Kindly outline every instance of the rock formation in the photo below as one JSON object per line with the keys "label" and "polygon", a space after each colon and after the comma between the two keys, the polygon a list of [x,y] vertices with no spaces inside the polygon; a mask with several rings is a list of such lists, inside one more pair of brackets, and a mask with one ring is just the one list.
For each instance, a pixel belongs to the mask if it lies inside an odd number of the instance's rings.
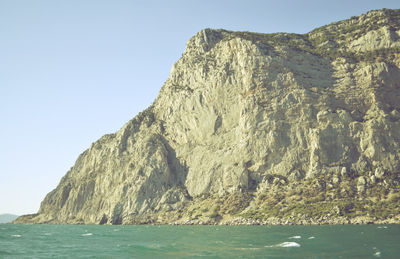
{"label": "rock formation", "polygon": [[391,222],[399,222],[400,195],[399,191],[400,153],[400,10],[383,9],[324,26],[305,34],[276,33],[266,34],[207,29],[203,30],[190,39],[182,56],[172,68],[170,75],[153,104],[126,124],[117,133],[105,135],[79,156],[75,164],[60,181],[59,186],[45,197],[37,214],[20,217],[16,223],[63,223],[108,224],[170,223],[183,224],[201,223],[240,224],[293,224]]}
{"label": "rock formation", "polygon": [[11,222],[17,218],[19,216],[12,214],[0,214],[0,224],[7,223]]}

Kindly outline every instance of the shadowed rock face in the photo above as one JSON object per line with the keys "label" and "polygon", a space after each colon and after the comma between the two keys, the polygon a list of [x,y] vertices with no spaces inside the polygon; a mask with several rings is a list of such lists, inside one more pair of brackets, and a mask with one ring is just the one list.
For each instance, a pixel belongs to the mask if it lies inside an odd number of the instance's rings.
{"label": "shadowed rock face", "polygon": [[48,194],[42,203],[38,214],[21,217],[15,222],[30,223],[61,223],[116,224],[190,222],[225,222],[238,217],[252,218],[261,221],[272,217],[300,222],[311,218],[368,217],[378,220],[397,220],[400,197],[398,191],[400,164],[400,10],[380,10],[322,27],[303,35],[282,33],[264,34],[205,29],[189,40],[181,59],[173,67],[169,77],[152,105],[122,127],[118,132],[104,136],[78,157],[75,164],[63,178],[57,188]]}

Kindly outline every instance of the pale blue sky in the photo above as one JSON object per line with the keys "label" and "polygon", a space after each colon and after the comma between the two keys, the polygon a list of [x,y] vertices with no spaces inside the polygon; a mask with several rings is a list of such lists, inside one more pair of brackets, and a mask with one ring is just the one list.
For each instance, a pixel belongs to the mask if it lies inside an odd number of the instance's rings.
{"label": "pale blue sky", "polygon": [[168,75],[173,63],[179,59],[188,39],[203,28],[219,28],[267,33],[282,32],[306,33],[316,27],[364,13],[371,9],[400,8],[398,1],[372,0],[349,1],[297,0],[258,1],[254,0],[233,1],[203,0],[199,1],[183,0],[138,1],[110,0],[0,0],[0,213],[13,213],[18,214],[33,213],[37,211],[44,196],[56,186],[61,178],[74,163],[78,155],[104,134],[116,132],[122,125],[151,104]]}

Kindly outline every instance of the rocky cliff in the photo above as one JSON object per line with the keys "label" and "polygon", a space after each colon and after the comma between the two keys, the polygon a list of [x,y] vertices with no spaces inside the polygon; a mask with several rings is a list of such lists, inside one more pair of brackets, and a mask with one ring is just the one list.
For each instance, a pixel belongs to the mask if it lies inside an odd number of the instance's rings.
{"label": "rocky cliff", "polygon": [[182,56],[172,68],[170,75],[153,104],[126,124],[115,134],[105,135],[79,156],[75,164],[61,180],[58,186],[45,197],[37,214],[20,217],[16,223],[65,223],[110,224],[171,223],[184,224],[201,223],[240,224],[244,223],[289,224],[380,222],[400,222],[400,200],[400,10],[383,9],[324,26],[305,34],[274,33],[266,34],[205,29],[189,40]]}

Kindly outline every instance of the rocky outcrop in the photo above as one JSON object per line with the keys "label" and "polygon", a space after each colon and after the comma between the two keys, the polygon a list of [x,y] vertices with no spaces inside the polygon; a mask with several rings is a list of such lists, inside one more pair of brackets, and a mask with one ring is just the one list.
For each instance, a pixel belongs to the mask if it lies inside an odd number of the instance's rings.
{"label": "rocky outcrop", "polygon": [[117,133],[104,136],[78,157],[75,164],[62,179],[57,188],[48,194],[42,203],[38,214],[20,217],[16,223],[73,223],[96,224],[185,223],[198,222],[229,224],[236,222],[278,224],[324,222],[355,223],[366,218],[368,222],[399,222],[400,119],[400,10],[378,10],[319,28],[304,35],[282,33],[264,34],[205,29],[189,40],[181,59],[173,66],[170,75],[153,104],[122,127]]}
{"label": "rocky outcrop", "polygon": [[0,214],[0,224],[7,223],[11,222],[17,218],[19,216],[12,214]]}

